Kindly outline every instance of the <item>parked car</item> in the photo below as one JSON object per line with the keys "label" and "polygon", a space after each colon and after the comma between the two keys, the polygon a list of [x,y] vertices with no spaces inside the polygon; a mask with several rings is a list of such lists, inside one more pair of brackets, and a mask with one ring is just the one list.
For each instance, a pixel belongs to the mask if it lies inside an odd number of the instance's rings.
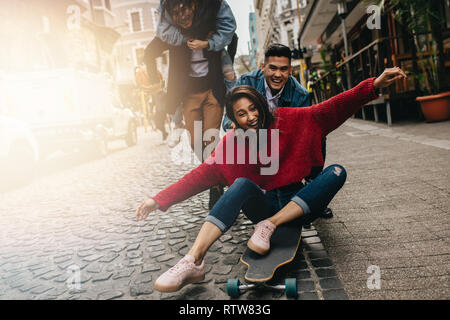
{"label": "parked car", "polygon": [[69,152],[76,149],[85,151],[94,152],[98,155],[103,156],[107,154],[109,141],[121,139],[129,146],[137,145],[137,118],[131,110],[126,108],[121,104],[113,82],[103,75],[67,70],[46,71],[19,73],[11,75],[0,75],[0,140],[0,159],[4,168],[20,173],[26,167],[29,175],[37,163],[56,151]]}
{"label": "parked car", "polygon": [[1,185],[2,187],[11,185],[17,183],[21,183],[33,177],[35,167],[39,159],[39,147],[34,135],[23,123],[14,119],[6,117],[0,115],[0,167]]}

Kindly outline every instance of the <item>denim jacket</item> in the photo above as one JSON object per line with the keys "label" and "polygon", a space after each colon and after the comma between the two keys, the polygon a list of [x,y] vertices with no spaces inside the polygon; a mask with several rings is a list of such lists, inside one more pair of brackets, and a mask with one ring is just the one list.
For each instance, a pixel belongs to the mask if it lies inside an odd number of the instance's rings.
{"label": "denim jacket", "polygon": [[[306,107],[311,105],[311,101],[309,93],[306,89],[302,87],[300,83],[292,76],[290,76],[284,87],[282,94],[279,100],[278,107]],[[261,69],[259,69],[244,74],[237,80],[235,86],[244,85],[249,85],[253,87],[259,91],[266,98],[266,93],[264,81],[264,75]],[[222,127],[226,132],[230,127],[231,121],[226,114],[222,123]]]}
{"label": "denim jacket", "polygon": [[[226,1],[223,0],[217,14],[216,31],[209,40],[209,46],[208,50],[213,51],[221,51],[230,43],[237,27],[235,19],[231,9]],[[183,44],[186,44],[188,39],[183,35],[170,16],[167,11],[162,12],[161,3],[158,8],[159,14],[159,20],[157,25],[156,36],[168,44],[175,46],[179,46]]]}

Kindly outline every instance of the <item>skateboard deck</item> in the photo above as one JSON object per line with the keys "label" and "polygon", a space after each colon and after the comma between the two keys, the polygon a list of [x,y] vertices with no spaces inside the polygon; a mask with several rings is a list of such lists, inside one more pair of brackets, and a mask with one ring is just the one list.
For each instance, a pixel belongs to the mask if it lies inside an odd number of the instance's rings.
{"label": "skateboard deck", "polygon": [[242,263],[248,266],[248,269],[245,275],[245,280],[252,282],[266,282],[272,279],[277,269],[282,266],[291,262],[295,257],[301,241],[302,224],[296,222],[292,222],[281,225],[276,229],[271,238],[270,251],[265,255],[259,255],[247,247],[240,259]]}

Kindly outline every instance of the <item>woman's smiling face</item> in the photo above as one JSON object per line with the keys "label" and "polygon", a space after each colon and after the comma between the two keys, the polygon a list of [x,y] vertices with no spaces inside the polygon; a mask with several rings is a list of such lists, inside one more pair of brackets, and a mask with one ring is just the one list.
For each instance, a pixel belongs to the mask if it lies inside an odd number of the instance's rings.
{"label": "woman's smiling face", "polygon": [[176,6],[172,8],[170,13],[174,22],[179,26],[184,29],[188,29],[192,26],[195,10],[195,3],[193,3],[189,6],[190,5],[185,5],[181,3]]}
{"label": "woman's smiling face", "polygon": [[233,113],[239,127],[245,130],[252,129],[257,130],[258,128],[259,111],[251,100],[245,97],[242,97],[233,104]]}

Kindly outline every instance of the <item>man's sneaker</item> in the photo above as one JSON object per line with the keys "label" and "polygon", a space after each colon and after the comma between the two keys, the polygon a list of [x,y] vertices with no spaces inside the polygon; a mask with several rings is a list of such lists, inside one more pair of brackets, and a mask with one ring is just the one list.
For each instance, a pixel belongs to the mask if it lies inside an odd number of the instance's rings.
{"label": "man's sneaker", "polygon": [[330,208],[326,208],[323,212],[322,211],[320,217],[325,219],[329,219],[333,218],[333,213],[331,209]]}
{"label": "man's sneaker", "polygon": [[205,279],[205,266],[204,261],[198,266],[194,264],[195,259],[192,255],[187,255],[179,261],[176,265],[164,273],[155,281],[154,288],[161,292],[173,292],[177,291],[186,285],[192,283],[201,281]]}
{"label": "man's sneaker", "polygon": [[270,239],[272,235],[276,228],[274,224],[268,220],[264,220],[255,225],[255,230],[253,234],[249,240],[247,246],[253,251],[261,255],[265,255],[269,251],[270,247]]}

